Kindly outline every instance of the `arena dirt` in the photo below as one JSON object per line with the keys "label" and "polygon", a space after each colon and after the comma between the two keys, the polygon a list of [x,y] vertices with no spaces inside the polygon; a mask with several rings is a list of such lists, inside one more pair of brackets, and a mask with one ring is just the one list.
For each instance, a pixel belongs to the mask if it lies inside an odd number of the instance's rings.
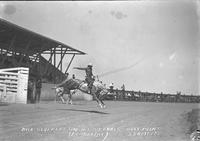
{"label": "arena dirt", "polygon": [[97,105],[95,101],[75,101],[73,105],[61,104],[53,102],[48,102],[37,104],[30,104],[26,105],[22,104],[13,104],[0,106],[0,140],[13,141],[36,141],[34,140],[43,141],[86,141],[186,141],[190,140],[188,132],[190,129],[185,115],[194,109],[198,109],[198,104],[170,103],[157,103],[131,102],[109,101],[105,101],[107,108],[105,109],[100,109]]}

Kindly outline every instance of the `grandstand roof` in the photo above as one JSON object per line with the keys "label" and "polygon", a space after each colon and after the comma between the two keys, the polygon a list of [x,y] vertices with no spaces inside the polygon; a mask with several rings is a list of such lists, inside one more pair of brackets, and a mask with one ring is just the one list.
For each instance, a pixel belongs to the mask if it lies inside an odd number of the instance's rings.
{"label": "grandstand roof", "polygon": [[68,51],[64,54],[69,54],[84,55],[85,53],[76,49],[73,48],[60,42],[44,36],[24,28],[0,18],[0,48],[10,51],[31,55],[38,53],[42,53],[43,52],[51,49],[57,47],[62,48],[66,48],[67,50]]}

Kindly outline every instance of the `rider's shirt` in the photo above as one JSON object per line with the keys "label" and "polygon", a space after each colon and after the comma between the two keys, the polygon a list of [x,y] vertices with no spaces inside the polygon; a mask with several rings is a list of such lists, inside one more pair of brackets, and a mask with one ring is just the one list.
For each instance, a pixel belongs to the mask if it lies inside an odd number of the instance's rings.
{"label": "rider's shirt", "polygon": [[89,67],[83,68],[76,67],[76,69],[83,70],[85,70],[86,74],[86,76],[85,80],[88,84],[89,88],[91,89],[92,86],[94,81],[92,70],[92,67],[91,67],[87,66]]}
{"label": "rider's shirt", "polygon": [[87,78],[88,77],[92,77],[93,76],[92,69],[91,67],[88,67],[85,69],[86,73]]}

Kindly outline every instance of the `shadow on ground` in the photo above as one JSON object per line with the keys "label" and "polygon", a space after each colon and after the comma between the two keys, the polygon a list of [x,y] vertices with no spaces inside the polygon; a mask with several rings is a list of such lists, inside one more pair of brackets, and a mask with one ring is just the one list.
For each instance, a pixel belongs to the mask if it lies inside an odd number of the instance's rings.
{"label": "shadow on ground", "polygon": [[62,110],[66,111],[64,110],[69,111],[73,111],[86,112],[90,113],[103,114],[109,114],[109,113],[97,111],[91,110],[86,110],[72,109],[56,109],[58,110]]}
{"label": "shadow on ground", "polygon": [[8,106],[10,104],[6,103],[0,103],[0,106]]}
{"label": "shadow on ground", "polygon": [[71,105],[86,105],[86,103],[74,103]]}

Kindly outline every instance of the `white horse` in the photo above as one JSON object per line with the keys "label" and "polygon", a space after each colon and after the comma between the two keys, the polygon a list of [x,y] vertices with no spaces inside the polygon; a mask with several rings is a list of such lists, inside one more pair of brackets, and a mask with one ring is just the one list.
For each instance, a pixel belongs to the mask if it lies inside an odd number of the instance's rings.
{"label": "white horse", "polygon": [[[56,86],[56,92],[57,96],[61,99],[64,104],[65,102],[65,101],[63,97],[63,94],[68,94],[68,103],[71,104],[72,104],[72,95],[77,91],[75,90],[79,90],[85,93],[88,93],[88,87],[87,83],[81,80],[77,79],[74,79],[70,78],[72,79],[67,79],[65,80],[61,83]],[[90,96],[91,94],[93,97],[97,102],[101,108],[105,108],[105,105],[103,101],[104,97],[107,95],[108,91],[103,84],[98,81],[94,81]]]}

